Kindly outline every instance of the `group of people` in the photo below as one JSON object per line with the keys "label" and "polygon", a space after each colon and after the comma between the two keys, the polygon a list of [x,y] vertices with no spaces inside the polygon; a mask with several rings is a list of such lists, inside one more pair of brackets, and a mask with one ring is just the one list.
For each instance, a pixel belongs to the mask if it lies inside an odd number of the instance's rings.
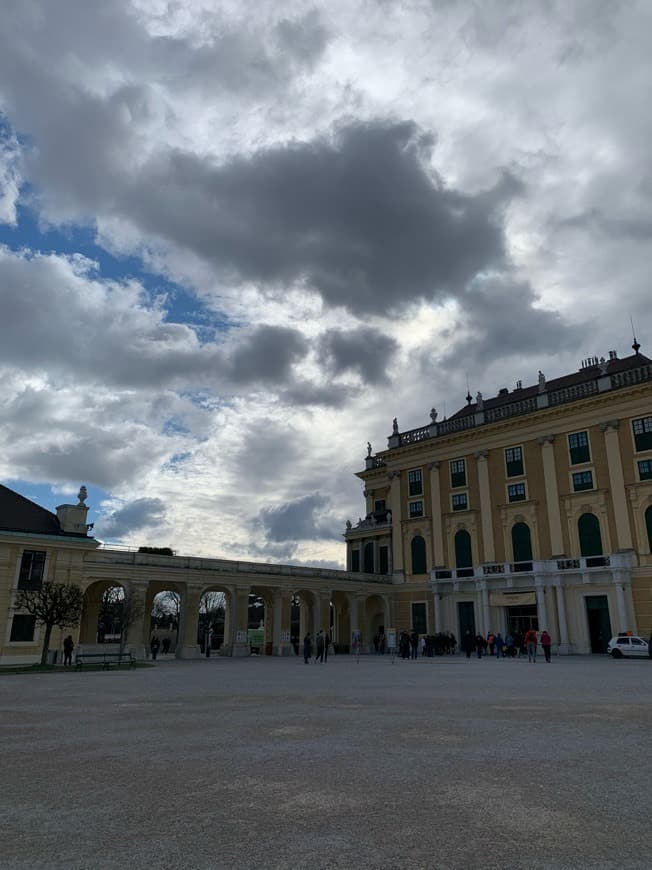
{"label": "group of people", "polygon": [[154,633],[150,641],[150,649],[152,660],[156,660],[160,648],[162,648],[163,655],[169,653],[170,647],[170,637],[164,637],[162,643],[156,633]]}
{"label": "group of people", "polygon": [[503,658],[520,658],[526,654],[529,662],[536,662],[537,648],[540,643],[546,662],[551,662],[551,652],[552,640],[547,630],[543,630],[539,637],[537,631],[532,628],[524,633],[520,632],[509,633],[504,637],[498,632],[489,631],[485,639],[481,634],[472,635],[471,631],[467,629],[462,639],[461,646],[462,650],[469,659],[474,652],[479,659],[485,656],[494,656],[498,659]]}
{"label": "group of people", "polygon": [[[330,633],[320,630],[317,635],[315,641],[315,652],[314,659],[315,663],[319,662],[323,663],[327,662],[329,650],[331,643]],[[307,665],[313,654],[313,643],[311,633],[307,632],[303,640],[303,651],[304,661]]]}
{"label": "group of people", "polygon": [[439,632],[432,635],[421,635],[414,629],[410,632],[404,631],[400,632],[398,640],[398,652],[400,657],[404,659],[416,659],[420,657],[430,657],[450,654],[454,655],[457,647],[457,641],[455,635],[451,632]]}

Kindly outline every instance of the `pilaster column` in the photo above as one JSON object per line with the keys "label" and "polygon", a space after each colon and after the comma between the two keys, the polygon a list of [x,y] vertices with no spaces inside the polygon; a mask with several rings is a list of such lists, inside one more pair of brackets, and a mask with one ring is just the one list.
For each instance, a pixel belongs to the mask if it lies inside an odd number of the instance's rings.
{"label": "pilaster column", "polygon": [[400,479],[400,471],[393,471],[388,474],[390,485],[390,491],[389,496],[392,518],[392,556],[393,574],[402,573],[404,568],[403,553],[402,528],[401,494]]}
{"label": "pilaster column", "polygon": [[548,522],[550,533],[551,557],[563,555],[564,551],[559,500],[553,442],[554,436],[549,435],[538,438],[538,442],[541,447]]}
{"label": "pilaster column", "polygon": [[280,656],[285,656],[289,655],[293,652],[291,644],[291,607],[292,593],[285,590],[275,589],[273,596],[273,655]]}
{"label": "pilaster column", "polygon": [[134,656],[138,659],[146,659],[149,649],[149,641],[151,618],[151,608],[147,608],[147,594],[148,582],[130,580],[124,585],[125,593],[123,617],[126,621],[126,625],[124,634],[125,642]]}
{"label": "pilaster column", "polygon": [[[349,594],[350,620],[350,629],[351,633],[356,630],[363,632],[362,607],[364,597],[356,593]],[[348,643],[351,643],[351,638],[349,636]],[[365,640],[364,635],[363,637],[363,643]]]}
{"label": "pilaster column", "polygon": [[488,594],[486,582],[481,586],[481,608],[483,624],[483,636],[486,636],[490,628],[489,592]]}
{"label": "pilaster column", "polygon": [[474,453],[476,461],[479,485],[481,517],[481,521],[483,540],[484,562],[495,562],[495,551],[491,504],[490,484],[488,466],[488,450],[481,450]]}
{"label": "pilaster column", "polygon": [[446,557],[444,549],[443,529],[441,503],[439,461],[434,461],[429,464],[430,476],[432,528],[433,565],[440,567],[446,565]]}
{"label": "pilaster column", "polygon": [[564,654],[568,653],[569,642],[564,591],[562,584],[558,583],[555,587],[559,633],[560,652]]}
{"label": "pilaster column", "polygon": [[548,623],[545,588],[541,579],[537,578],[535,581],[536,585],[536,593],[537,615],[539,626],[539,631],[549,628]]}
{"label": "pilaster column", "polygon": [[621,580],[617,580],[615,584],[618,616],[619,624],[617,630],[613,633],[624,632],[630,629],[628,622],[628,617],[626,601],[624,591],[624,585]]}
{"label": "pilaster column", "polygon": [[316,596],[318,602],[319,614],[317,624],[317,631],[322,630],[326,633],[330,631],[330,610],[331,592],[320,591]]}
{"label": "pilaster column", "polygon": [[435,633],[440,633],[442,630],[442,608],[441,604],[440,593],[435,591],[433,594],[433,603],[434,625],[434,629]]}
{"label": "pilaster column", "polygon": [[199,618],[199,607],[202,594],[202,587],[189,586],[181,594],[178,640],[175,654],[178,659],[195,658],[200,657],[200,647],[197,642]]}
{"label": "pilaster column", "polygon": [[249,655],[250,651],[247,632],[248,628],[248,610],[250,587],[237,587],[233,596],[234,608],[234,613],[232,623],[232,637],[231,641],[232,655],[240,657]]}
{"label": "pilaster column", "polygon": [[618,436],[619,420],[612,420],[600,424],[600,428],[604,435],[612,499],[616,529],[618,550],[631,550],[633,546],[629,520],[629,516]]}

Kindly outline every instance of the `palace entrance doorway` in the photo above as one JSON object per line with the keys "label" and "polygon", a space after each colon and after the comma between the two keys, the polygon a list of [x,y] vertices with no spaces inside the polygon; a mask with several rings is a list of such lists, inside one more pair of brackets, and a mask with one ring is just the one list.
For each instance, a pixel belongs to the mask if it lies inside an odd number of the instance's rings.
{"label": "palace entrance doorway", "polygon": [[506,607],[507,615],[507,633],[514,635],[518,633],[524,636],[527,631],[531,629],[538,630],[539,627],[538,622],[537,608],[536,604],[529,605],[511,606]]}

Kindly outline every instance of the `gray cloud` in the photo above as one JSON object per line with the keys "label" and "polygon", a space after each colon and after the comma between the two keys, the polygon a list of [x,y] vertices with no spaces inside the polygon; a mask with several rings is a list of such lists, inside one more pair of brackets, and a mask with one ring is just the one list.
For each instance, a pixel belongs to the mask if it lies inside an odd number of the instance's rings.
{"label": "gray cloud", "polygon": [[[461,354],[470,371],[479,371],[499,358],[503,359],[511,356],[537,354],[545,356],[567,348],[574,342],[579,342],[591,325],[589,316],[581,326],[566,323],[558,312],[536,307],[538,299],[532,288],[527,282],[514,280],[504,276],[495,276],[474,282],[464,295],[458,329],[460,336],[444,356],[438,359],[438,367],[458,369]],[[425,357],[430,360],[430,350]]]}
{"label": "gray cloud", "polygon": [[394,339],[371,327],[360,327],[356,329],[346,330],[333,329],[327,331],[319,340],[319,351],[322,362],[336,375],[352,371],[358,374],[365,383],[375,384],[387,381],[387,369],[398,349],[398,344]]}
{"label": "gray cloud", "polygon": [[258,518],[264,529],[267,539],[276,542],[336,538],[338,530],[333,523],[323,516],[330,503],[330,498],[316,493],[272,508],[266,508],[260,511]]}
{"label": "gray cloud", "polygon": [[114,539],[120,539],[134,532],[138,532],[151,527],[159,527],[166,522],[166,505],[160,498],[141,498],[133,501],[97,521],[95,533],[99,536]]}
{"label": "gray cloud", "polygon": [[309,142],[269,147],[249,156],[215,166],[194,155],[177,151],[153,158],[123,192],[118,208],[143,230],[187,248],[214,263],[224,273],[272,288],[296,283],[317,291],[328,305],[342,305],[357,314],[391,312],[410,302],[459,294],[477,273],[506,263],[500,210],[521,188],[515,178],[506,175],[491,189],[472,196],[448,188],[430,167],[434,139],[420,131],[414,122],[351,122],[336,129],[332,137],[321,137]]}

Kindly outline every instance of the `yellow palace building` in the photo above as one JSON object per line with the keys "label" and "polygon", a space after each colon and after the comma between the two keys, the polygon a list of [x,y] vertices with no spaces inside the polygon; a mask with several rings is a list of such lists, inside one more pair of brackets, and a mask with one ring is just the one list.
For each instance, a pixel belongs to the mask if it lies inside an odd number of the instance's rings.
{"label": "yellow palace building", "polygon": [[83,487],[77,504],[59,506],[54,514],[0,485],[0,664],[38,661],[44,631],[32,616],[16,608],[17,592],[49,581],[79,584],[85,597],[80,626],[52,633],[51,648],[60,652],[64,634],[71,633],[79,650],[102,648],[101,605],[107,590],[121,587],[142,615],[128,629],[129,648],[136,657],[145,657],[152,631],[151,612],[157,594],[174,591],[180,606],[174,653],[179,657],[199,656],[200,614],[205,594],[223,592],[225,607],[223,654],[248,655],[252,595],[259,604],[267,654],[294,655],[297,635],[323,630],[345,651],[360,636],[363,651],[373,651],[373,636],[390,627],[419,634],[513,632],[529,628],[548,629],[559,653],[602,653],[610,637],[620,632],[648,635],[652,630],[652,363],[634,342],[634,353],[621,360],[613,350],[604,358],[586,359],[577,372],[548,381],[541,371],[535,385],[503,389],[491,398],[467,396],[467,405],[445,420],[433,408],[428,425],[401,432],[396,419],[386,449],[372,456],[371,445],[359,477],[364,483],[365,517],[346,527],[346,571],[245,562],[104,547],[90,535]]}
{"label": "yellow palace building", "polygon": [[395,588],[396,626],[416,629],[420,633],[452,631],[459,637],[468,629],[486,636],[489,631],[505,633],[531,628],[548,630],[561,653],[603,652],[610,636],[627,631],[647,636],[652,630],[652,363],[634,342],[634,353],[621,360],[613,350],[606,357],[585,359],[577,372],[548,381],[541,371],[535,385],[501,389],[491,398],[467,395],[467,406],[442,421],[433,408],[428,425],[400,432],[396,419],[386,449],[372,456],[370,444],[364,470],[357,474],[365,484],[366,516],[346,530],[348,571],[390,576]]}

